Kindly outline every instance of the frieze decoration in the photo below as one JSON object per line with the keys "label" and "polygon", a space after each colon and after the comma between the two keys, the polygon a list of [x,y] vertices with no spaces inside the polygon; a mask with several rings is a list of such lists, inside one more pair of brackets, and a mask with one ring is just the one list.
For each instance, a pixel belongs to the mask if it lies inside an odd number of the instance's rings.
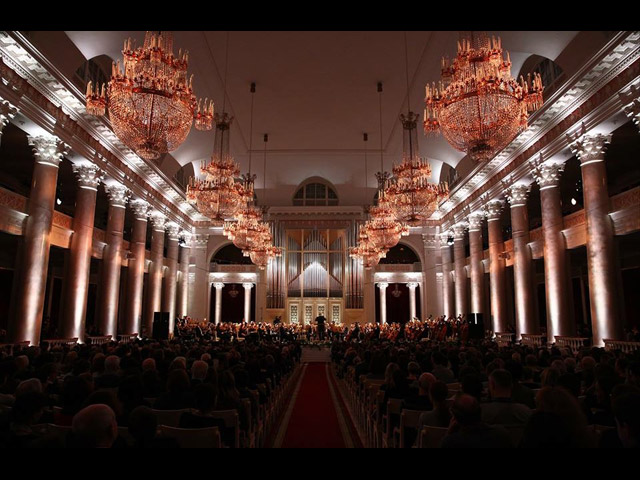
{"label": "frieze decoration", "polygon": [[636,207],[640,206],[640,187],[635,188],[611,197],[611,203],[612,211],[616,211],[631,207]]}
{"label": "frieze decoration", "polygon": [[72,230],[72,222],[73,218],[62,213],[54,209],[53,214],[53,225],[59,227],[69,230]]}
{"label": "frieze decoration", "polygon": [[1,140],[3,129],[18,112],[19,111],[8,102],[3,100],[0,97],[0,140]]}
{"label": "frieze decoration", "polygon": [[570,228],[584,224],[586,220],[585,217],[585,213],[584,209],[579,211],[578,211],[563,217],[563,221],[564,229]]}
{"label": "frieze decoration", "polygon": [[27,203],[27,198],[3,188],[0,188],[0,205],[7,207],[22,213],[26,213]]}

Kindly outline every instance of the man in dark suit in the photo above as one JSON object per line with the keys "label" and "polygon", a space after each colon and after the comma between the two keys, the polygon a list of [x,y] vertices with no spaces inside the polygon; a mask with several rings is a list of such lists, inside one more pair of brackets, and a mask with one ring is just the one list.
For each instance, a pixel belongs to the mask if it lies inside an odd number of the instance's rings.
{"label": "man in dark suit", "polygon": [[325,325],[326,319],[323,315],[319,315],[316,319],[318,337],[320,341],[324,341],[325,333]]}

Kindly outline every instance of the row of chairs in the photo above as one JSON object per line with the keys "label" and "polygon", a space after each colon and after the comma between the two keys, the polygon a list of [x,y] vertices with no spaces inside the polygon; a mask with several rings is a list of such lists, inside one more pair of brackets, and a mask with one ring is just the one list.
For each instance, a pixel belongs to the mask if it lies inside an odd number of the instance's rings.
{"label": "row of chairs", "polygon": [[[235,410],[228,410],[212,412],[210,416],[223,420],[225,428],[233,432],[231,444],[223,445],[221,434],[218,427],[187,429],[179,428],[180,417],[190,409],[168,410],[161,410],[153,409],[155,398],[145,398],[152,406],[152,411],[156,417],[159,435],[170,438],[175,438],[182,448],[219,448],[223,446],[235,448],[250,448],[263,447],[269,432],[274,425],[285,404],[294,383],[292,379],[296,376],[292,372],[283,377],[278,385],[273,385],[269,378],[265,383],[257,385],[257,390],[251,391],[252,399],[243,399],[242,412]],[[36,431],[65,438],[71,432],[71,427],[52,424],[41,424],[34,427]],[[134,440],[129,433],[127,427],[119,427],[119,434],[129,445],[133,445]],[[246,415],[248,429],[241,429],[240,420],[240,414]],[[261,393],[267,400],[265,404],[260,404],[260,398]],[[61,407],[53,407],[55,412]]]}
{"label": "row of chairs", "polygon": [[[366,441],[366,446],[373,448],[405,448],[406,429],[417,429],[419,418],[422,411],[404,409],[402,399],[389,399],[386,406],[386,412],[383,404],[385,392],[380,388],[384,383],[384,379],[370,379],[362,374],[359,379],[355,378],[354,370],[351,368],[346,371],[345,380],[347,395],[353,415],[359,429]],[[438,435],[443,434],[438,430],[427,430],[424,443],[425,446],[433,446],[439,444]],[[454,395],[461,389],[460,383],[452,383],[448,385],[450,397]],[[429,440],[432,436],[434,440]]]}

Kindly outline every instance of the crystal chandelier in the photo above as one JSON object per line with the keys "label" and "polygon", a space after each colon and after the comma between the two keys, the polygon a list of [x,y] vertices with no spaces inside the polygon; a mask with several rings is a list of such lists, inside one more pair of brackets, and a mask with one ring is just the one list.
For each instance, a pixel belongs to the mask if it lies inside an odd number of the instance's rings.
{"label": "crystal chandelier", "polygon": [[489,40],[484,34],[458,42],[458,53],[452,64],[446,58],[442,58],[442,79],[438,84],[426,85],[424,120],[425,133],[441,132],[447,141],[455,148],[468,154],[477,162],[488,161],[508,144],[516,135],[527,127],[528,114],[540,108],[543,102],[543,87],[540,75],[535,73],[532,79],[528,74],[526,82],[521,75],[519,84],[512,78],[510,57],[508,52],[504,60],[500,37]]}
{"label": "crystal chandelier", "polygon": [[370,243],[366,230],[361,228],[359,235],[358,244],[356,247],[349,247],[349,253],[350,257],[360,260],[365,269],[370,269],[379,263],[380,259],[385,257],[386,253],[386,250],[377,248]]}
{"label": "crystal chandelier", "polygon": [[403,155],[402,162],[393,166],[393,176],[389,185],[385,191],[389,202],[394,211],[398,221],[414,226],[418,225],[430,218],[433,212],[437,210],[439,202],[448,195],[448,184],[437,185],[429,182],[431,175],[431,167],[425,159],[420,158],[418,153],[417,132],[416,128],[418,115],[410,111],[405,115],[401,113],[400,118],[403,126]]}
{"label": "crystal chandelier", "polygon": [[158,33],[146,32],[143,47],[133,48],[130,38],[124,42],[122,67],[119,61],[113,64],[111,79],[106,87],[88,83],[86,94],[87,113],[98,116],[104,115],[108,107],[109,118],[115,133],[122,142],[146,160],[156,160],[163,154],[174,150],[185,141],[194,119],[197,130],[211,130],[214,110],[213,101],[197,101],[192,88],[192,77],[187,81],[188,53],[180,51],[176,58],[173,53],[173,38],[170,32]]}
{"label": "crystal chandelier", "polygon": [[247,195],[253,196],[253,189],[249,192],[243,183],[236,181],[240,171],[229,151],[229,138],[230,124],[234,118],[225,113],[220,114],[216,113],[214,117],[216,125],[216,132],[214,144],[214,152],[210,160],[202,164],[201,171],[205,178],[201,179],[192,178],[187,187],[187,200],[196,206],[201,213],[216,222],[221,222],[234,217],[246,202]]}
{"label": "crystal chandelier", "polygon": [[376,206],[369,208],[370,220],[366,222],[363,228],[366,232],[371,246],[381,250],[387,250],[397,245],[401,237],[409,235],[409,230],[407,226],[397,221],[395,212],[388,201],[386,196],[385,189],[389,176],[389,172],[377,172],[376,177],[378,181],[378,202]]}

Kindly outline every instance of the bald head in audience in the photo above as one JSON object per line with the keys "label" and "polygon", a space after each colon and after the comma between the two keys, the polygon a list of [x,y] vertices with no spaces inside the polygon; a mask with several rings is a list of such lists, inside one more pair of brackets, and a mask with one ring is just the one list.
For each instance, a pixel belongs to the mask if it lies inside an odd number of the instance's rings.
{"label": "bald head in audience", "polygon": [[88,406],[80,411],[73,417],[72,426],[73,433],[79,445],[96,448],[110,448],[116,440],[118,434],[118,430],[115,412],[109,406],[102,404],[97,404]]}
{"label": "bald head in audience", "polygon": [[154,359],[152,358],[146,358],[142,363],[142,368],[143,372],[146,371],[155,371],[156,369],[156,363]]}
{"label": "bald head in audience", "polygon": [[192,378],[199,380],[205,380],[207,375],[208,369],[208,364],[201,360],[197,360],[193,362],[191,369]]}
{"label": "bald head in audience", "polygon": [[436,382],[435,376],[430,373],[426,372],[421,374],[418,380],[419,395],[428,395],[431,385]]}

